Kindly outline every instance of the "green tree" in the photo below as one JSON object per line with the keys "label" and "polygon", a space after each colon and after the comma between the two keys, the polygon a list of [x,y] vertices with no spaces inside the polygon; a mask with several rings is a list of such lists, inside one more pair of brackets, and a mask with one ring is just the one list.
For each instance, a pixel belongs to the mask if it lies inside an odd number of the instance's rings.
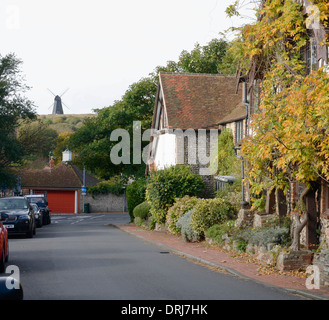
{"label": "green tree", "polygon": [[65,150],[69,149],[69,144],[70,138],[73,133],[69,132],[61,132],[63,133],[59,133],[55,140],[54,148],[52,149],[51,150],[56,164],[60,163],[62,160],[62,154]]}
{"label": "green tree", "polygon": [[17,133],[17,137],[19,142],[22,146],[25,152],[28,156],[37,157],[48,157],[49,152],[53,151],[56,144],[56,139],[58,135],[57,131],[48,127],[50,126],[41,121],[37,121],[35,122],[29,122],[22,125],[18,128]]}
{"label": "green tree", "polygon": [[227,129],[223,130],[219,137],[218,142],[218,152],[212,160],[211,158],[211,165],[218,168],[217,175],[221,175],[225,176],[228,175],[232,175],[238,177],[241,175],[241,170],[239,161],[235,155],[234,146],[233,134],[232,134],[231,130]]}
{"label": "green tree", "polygon": [[183,72],[196,73],[205,73],[212,74],[221,73],[220,67],[227,50],[228,44],[225,40],[221,39],[212,39],[207,45],[203,46],[197,43],[194,48],[191,52],[185,51],[187,50],[182,51],[177,64],[178,68]]}
{"label": "green tree", "polygon": [[[96,110],[97,116],[86,120],[83,126],[72,135],[70,141],[70,148],[78,155],[75,159],[75,162],[80,165],[84,165],[89,171],[97,174],[100,178],[107,179],[113,175],[122,174],[129,176],[141,177],[145,175],[145,165],[140,158],[140,164],[133,163],[133,121],[141,121],[141,132],[151,128],[155,98],[157,87],[156,83],[152,77],[147,77],[131,85],[124,95],[121,100],[115,102],[112,106],[105,108]],[[113,163],[111,157],[111,149],[119,143],[116,141],[111,141],[111,134],[116,129],[125,129],[130,135],[129,148],[130,152],[129,156],[130,160],[128,164],[124,163],[118,164]],[[149,142],[142,142],[142,148],[146,146]]]}
{"label": "green tree", "polygon": [[19,121],[23,119],[33,119],[36,117],[32,102],[23,95],[29,89],[25,84],[20,68],[22,61],[17,58],[13,53],[5,56],[0,56],[0,134],[1,138],[0,143],[0,188],[13,186],[15,183],[15,176],[12,171],[12,166],[22,160],[23,150],[16,137],[15,131],[19,125]]}
{"label": "green tree", "polygon": [[[220,72],[219,67],[221,65],[225,73],[229,73],[229,60],[223,60],[226,55],[228,43],[222,39],[214,39],[203,47],[197,44],[191,52],[183,51],[180,56],[178,62],[172,61],[168,61],[166,66],[158,66],[149,76],[138,81],[130,86],[122,98],[109,107],[95,110],[98,113],[96,117],[85,120],[84,125],[75,132],[71,137],[69,143],[70,149],[78,155],[74,160],[77,165],[84,166],[91,172],[95,174],[100,178],[107,179],[113,175],[122,174],[129,176],[142,177],[145,173],[145,163],[137,164],[133,164],[133,121],[141,121],[141,128],[142,134],[146,129],[151,129],[159,72],[189,72],[216,73]],[[129,164],[113,164],[111,157],[111,150],[119,142],[111,141],[111,134],[116,129],[124,129],[128,131],[130,136],[130,160]],[[146,141],[142,143],[142,149],[150,142]],[[224,68],[224,61],[228,61]]]}
{"label": "green tree", "polygon": [[166,66],[158,66],[152,75],[157,78],[159,71],[168,72],[195,73],[222,74],[235,74],[237,68],[238,62],[234,53],[230,49],[232,44],[223,39],[215,39],[217,38],[211,40],[208,44],[201,46],[198,42],[191,51],[183,50],[180,55],[177,62],[173,61],[168,61]]}

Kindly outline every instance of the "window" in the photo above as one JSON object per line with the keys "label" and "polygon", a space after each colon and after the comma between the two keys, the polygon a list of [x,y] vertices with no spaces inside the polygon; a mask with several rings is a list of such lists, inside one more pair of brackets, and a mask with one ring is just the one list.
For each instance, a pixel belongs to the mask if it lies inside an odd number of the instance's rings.
{"label": "window", "polygon": [[315,39],[311,38],[307,43],[305,47],[301,49],[301,57],[304,62],[305,62],[306,66],[306,70],[307,74],[311,73],[313,71],[318,69],[317,49],[317,44]]}
{"label": "window", "polygon": [[243,138],[243,121],[238,121],[237,120],[236,125],[235,139],[236,144],[240,143]]}

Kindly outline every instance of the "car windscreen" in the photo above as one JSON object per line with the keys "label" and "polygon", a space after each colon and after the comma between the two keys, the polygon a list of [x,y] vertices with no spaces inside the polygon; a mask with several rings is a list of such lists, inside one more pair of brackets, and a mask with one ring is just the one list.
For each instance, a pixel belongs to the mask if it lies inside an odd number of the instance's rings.
{"label": "car windscreen", "polygon": [[28,205],[25,199],[0,199],[0,210],[7,210],[24,209],[28,209]]}

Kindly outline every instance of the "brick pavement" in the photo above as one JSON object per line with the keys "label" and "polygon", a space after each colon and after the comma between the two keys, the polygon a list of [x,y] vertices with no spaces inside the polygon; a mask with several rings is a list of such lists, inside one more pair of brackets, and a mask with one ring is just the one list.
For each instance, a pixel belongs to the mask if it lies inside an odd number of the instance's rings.
{"label": "brick pavement", "polygon": [[181,237],[173,235],[167,232],[152,231],[141,228],[131,223],[129,224],[117,225],[117,227],[126,232],[143,240],[162,247],[176,254],[202,264],[211,268],[215,271],[228,272],[237,276],[255,280],[269,286],[274,286],[286,289],[291,292],[301,294],[307,298],[314,299],[329,300],[329,289],[322,288],[319,290],[308,290],[306,287],[306,279],[305,275],[291,272],[281,272],[267,268],[254,261],[246,254],[239,254],[222,250],[219,246],[212,246],[205,242],[199,243],[187,243]]}

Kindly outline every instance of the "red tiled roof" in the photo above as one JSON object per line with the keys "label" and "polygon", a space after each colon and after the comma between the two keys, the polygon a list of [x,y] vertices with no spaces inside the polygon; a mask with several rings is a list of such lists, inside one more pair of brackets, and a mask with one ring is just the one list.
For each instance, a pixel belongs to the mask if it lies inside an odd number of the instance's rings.
{"label": "red tiled roof", "polygon": [[82,186],[82,182],[75,171],[71,166],[62,163],[52,169],[48,168],[41,170],[30,170],[24,169],[19,171],[18,175],[21,179],[21,184],[23,188],[41,188],[45,189],[49,188],[76,189],[80,189]]}
{"label": "red tiled roof", "polygon": [[160,73],[159,77],[161,82],[168,119],[168,126],[173,128],[186,129],[197,129],[215,127],[225,117],[234,110],[237,105],[241,103],[242,95],[240,90],[236,93],[236,76],[228,76],[208,74],[169,73]]}
{"label": "red tiled roof", "polygon": [[243,103],[241,103],[233,109],[231,113],[230,113],[220,121],[220,125],[235,121],[244,119],[246,116],[246,105]]}

